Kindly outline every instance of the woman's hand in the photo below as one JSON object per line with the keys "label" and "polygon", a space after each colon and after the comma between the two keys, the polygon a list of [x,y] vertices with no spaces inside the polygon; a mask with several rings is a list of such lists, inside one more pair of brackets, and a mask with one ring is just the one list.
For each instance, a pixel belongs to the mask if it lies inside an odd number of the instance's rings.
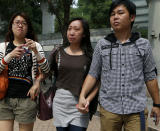
{"label": "woman's hand", "polygon": [[89,111],[89,101],[83,97],[80,97],[79,100],[79,102],[76,106],[79,111],[79,112],[84,113],[88,113]]}
{"label": "woman's hand", "polygon": [[26,43],[25,46],[29,48],[28,49],[32,50],[36,55],[38,52],[38,50],[37,50],[35,41],[34,41],[30,39],[25,38]]}
{"label": "woman's hand", "polygon": [[23,53],[24,55],[24,49],[22,47],[25,45],[21,45],[19,46],[18,46],[12,51],[8,54],[10,56],[8,57],[14,58],[14,57],[18,58],[22,56]]}
{"label": "woman's hand", "polygon": [[27,96],[31,95],[30,96],[33,101],[39,93],[40,89],[40,84],[41,82],[44,78],[44,74],[40,73],[35,82],[28,92],[27,95]]}
{"label": "woman's hand", "polygon": [[36,98],[39,92],[40,88],[40,82],[38,81],[36,81],[32,87],[30,89],[27,94],[28,97],[30,94],[30,98],[33,100]]}

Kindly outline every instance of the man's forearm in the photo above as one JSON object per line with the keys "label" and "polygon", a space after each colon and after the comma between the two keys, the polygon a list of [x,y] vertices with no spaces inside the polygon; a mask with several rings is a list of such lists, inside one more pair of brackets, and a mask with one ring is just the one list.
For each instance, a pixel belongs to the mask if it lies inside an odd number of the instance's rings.
{"label": "man's forearm", "polygon": [[89,94],[86,99],[87,99],[88,102],[89,100],[89,104],[91,102],[98,92],[99,88],[100,87],[95,87]]}
{"label": "man's forearm", "polygon": [[154,80],[147,81],[146,84],[147,87],[150,95],[151,95],[152,99],[155,104],[160,104],[159,93],[159,89],[157,79],[152,79]]}
{"label": "man's forearm", "polygon": [[84,99],[93,88],[95,85],[97,80],[95,80],[97,79],[91,76],[92,75],[87,75],[87,76],[83,84],[81,92],[80,97],[84,97]]}

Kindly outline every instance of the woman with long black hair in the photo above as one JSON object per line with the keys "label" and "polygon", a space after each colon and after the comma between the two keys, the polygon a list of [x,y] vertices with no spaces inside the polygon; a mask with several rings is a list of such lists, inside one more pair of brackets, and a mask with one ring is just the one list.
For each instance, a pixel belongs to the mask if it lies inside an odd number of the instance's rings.
{"label": "woman with long black hair", "polygon": [[57,54],[57,55],[52,54],[50,69],[51,67],[51,70],[55,71],[55,56],[57,56],[58,68],[57,72],[56,87],[57,88],[55,96],[53,102],[53,109],[54,125],[56,126],[57,130],[58,131],[86,131],[89,121],[89,113],[85,113],[85,114],[79,112],[76,106],[78,103],[79,96],[81,91],[82,85],[87,74],[89,69],[92,58],[93,49],[92,48],[90,40],[90,35],[89,26],[87,22],[82,18],[73,18],[69,23],[67,31],[67,36],[68,42],[63,45],[59,50]]}

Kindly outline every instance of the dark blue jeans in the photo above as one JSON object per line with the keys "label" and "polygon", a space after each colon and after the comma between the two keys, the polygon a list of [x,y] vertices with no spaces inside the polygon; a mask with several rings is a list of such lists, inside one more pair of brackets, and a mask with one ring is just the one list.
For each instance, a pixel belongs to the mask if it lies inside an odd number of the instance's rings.
{"label": "dark blue jeans", "polygon": [[86,131],[86,128],[73,125],[69,124],[69,126],[67,127],[56,127],[57,131]]}

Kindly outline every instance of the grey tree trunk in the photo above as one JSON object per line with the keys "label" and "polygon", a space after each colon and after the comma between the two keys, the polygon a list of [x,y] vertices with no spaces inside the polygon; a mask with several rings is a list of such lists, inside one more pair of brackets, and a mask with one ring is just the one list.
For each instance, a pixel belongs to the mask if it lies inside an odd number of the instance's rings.
{"label": "grey tree trunk", "polygon": [[55,15],[52,15],[52,14],[48,12],[48,3],[47,2],[43,2],[41,3],[42,17],[42,34],[54,33],[55,29],[55,25],[54,27],[55,21]]}

